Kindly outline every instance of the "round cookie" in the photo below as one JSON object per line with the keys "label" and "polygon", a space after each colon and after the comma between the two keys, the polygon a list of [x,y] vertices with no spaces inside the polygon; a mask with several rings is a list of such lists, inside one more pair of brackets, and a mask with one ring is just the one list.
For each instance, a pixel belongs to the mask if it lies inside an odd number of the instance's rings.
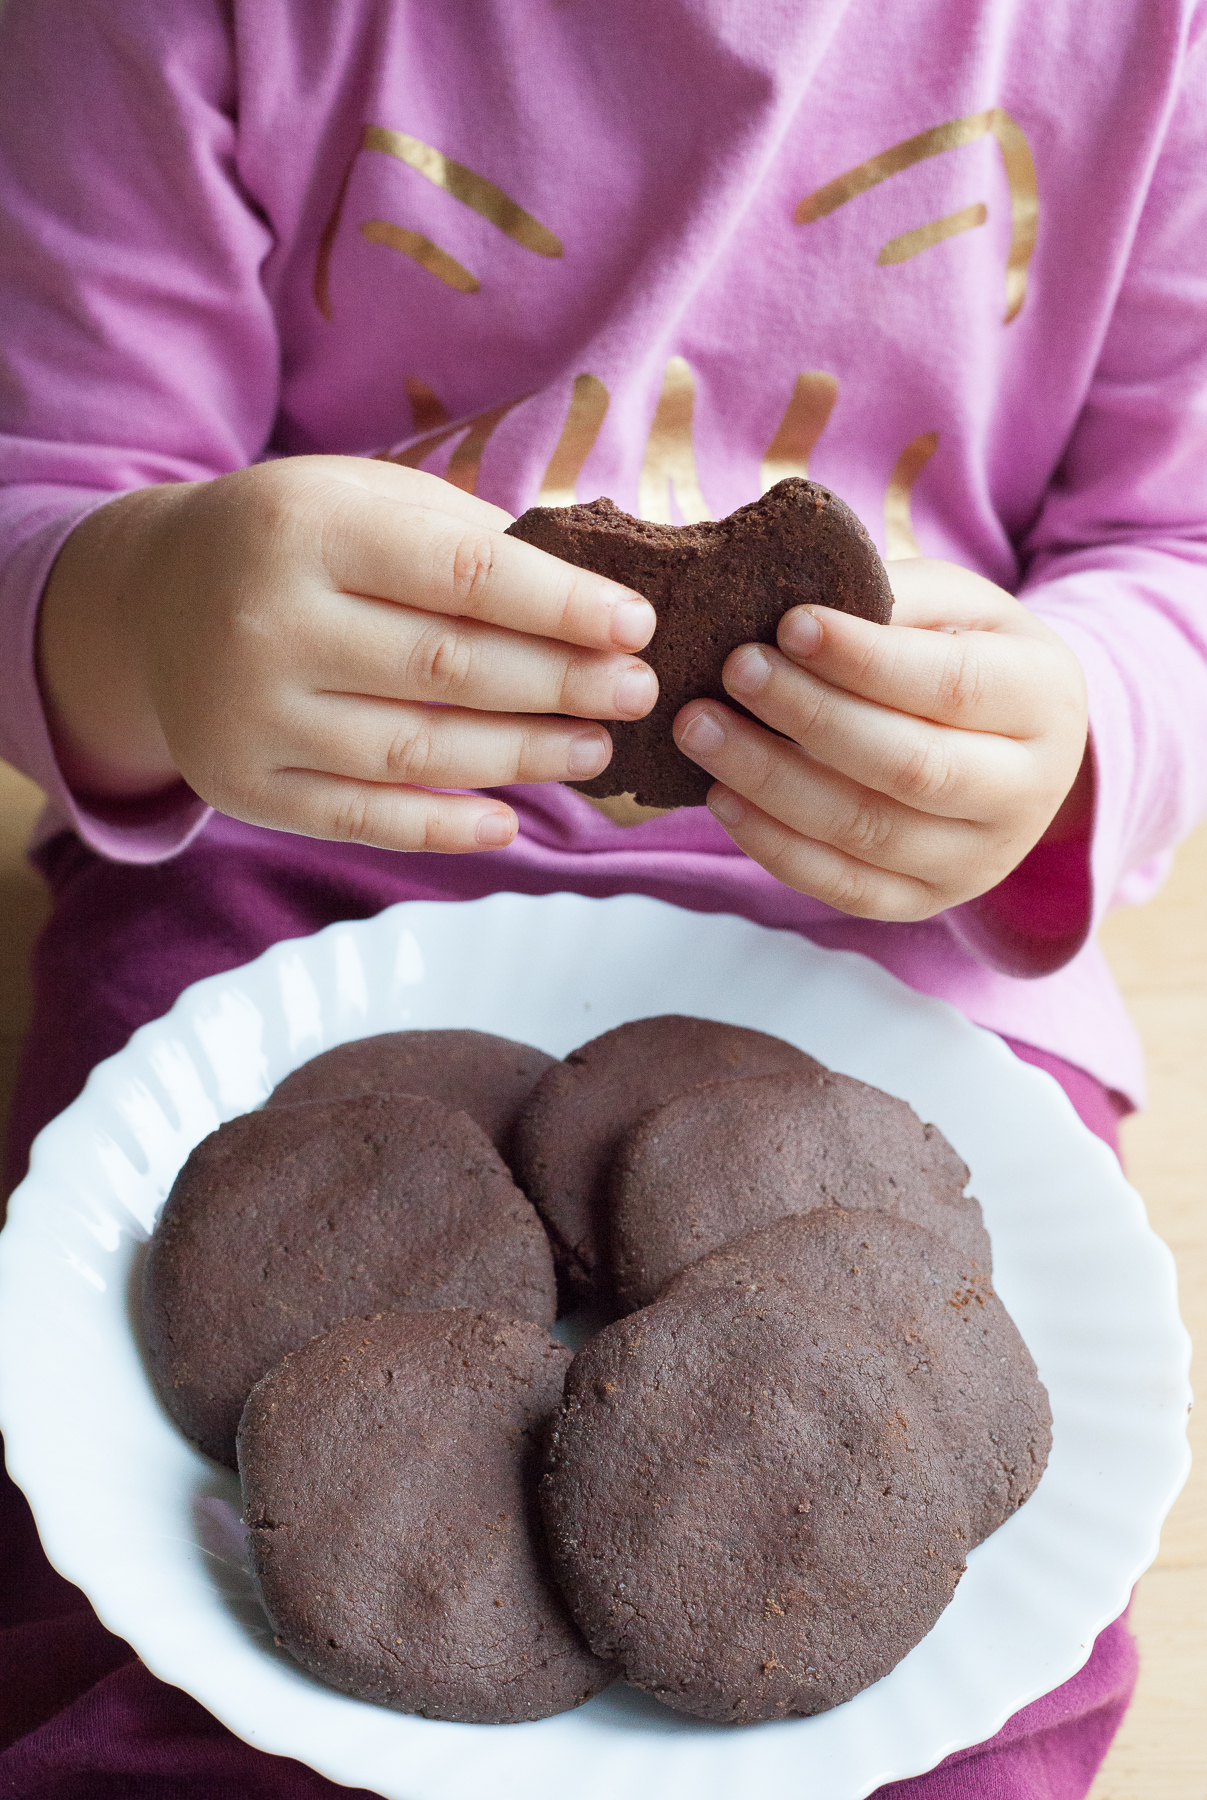
{"label": "round cookie", "polygon": [[886,1214],[829,1207],[781,1219],[684,1268],[664,1292],[679,1303],[707,1309],[718,1293],[744,1294],[757,1308],[761,1295],[794,1293],[803,1316],[819,1309],[843,1321],[845,1356],[895,1356],[909,1382],[914,1405],[924,1405],[937,1425],[939,1439],[966,1494],[973,1545],[983,1540],[1029,1497],[1044,1470],[1051,1445],[1051,1413],[1047,1395],[1016,1326],[990,1285],[987,1267],[970,1261],[961,1250],[914,1223]]}
{"label": "round cookie", "polygon": [[954,1593],[972,1537],[967,1501],[930,1416],[892,1354],[846,1352],[844,1313],[803,1306],[794,1287],[751,1294],[720,1286],[704,1304],[671,1288],[654,1305],[609,1326],[578,1353],[567,1377],[565,1402],[552,1431],[541,1495],[550,1554],[571,1611],[594,1652],[616,1662],[625,1678],[678,1710],[720,1722],[749,1722],[823,1712],[884,1675],[930,1629]]}
{"label": "round cookie", "polygon": [[962,1196],[969,1170],[934,1125],[925,1125],[906,1103],[870,1085],[817,1066],[797,1072],[756,1076],[681,1095],[644,1115],[615,1152],[611,1181],[612,1275],[617,1302],[627,1310],[648,1304],[677,1270],[744,1233],[786,1215],[834,1205],[889,1212],[932,1229],[961,1250],[971,1266],[989,1273],[992,1253],[976,1201]]}
{"label": "round cookie", "polygon": [[534,1489],[544,1428],[560,1400],[569,1354],[536,1325],[495,1314],[454,1309],[349,1320],[289,1356],[251,1390],[239,1429],[238,1451],[254,1578],[279,1642],[312,1676],[361,1699],[438,1719],[494,1724],[541,1718],[580,1704],[607,1684],[615,1672],[591,1654],[572,1623],[547,1565]]}
{"label": "round cookie", "polygon": [[539,1220],[485,1135],[469,1117],[424,1097],[363,1097],[264,1110],[230,1120],[198,1145],[179,1172],[152,1239],[144,1277],[143,1324],[148,1365],[161,1400],[182,1431],[206,1453],[233,1466],[236,1428],[245,1398],[256,1381],[285,1355],[346,1317],[389,1309],[484,1306],[547,1324],[555,1317],[556,1292],[549,1246]]}
{"label": "round cookie", "polygon": [[703,804],[714,779],[675,746],[670,729],[678,710],[690,699],[709,697],[744,712],[724,691],[720,672],[729,653],[744,642],[775,643],[779,620],[791,606],[812,602],[885,624],[890,619],[892,596],[884,566],[861,521],[836,495],[809,480],[792,476],[724,519],[679,527],[632,518],[606,499],[565,507],[530,509],[508,528],[509,533],[560,558],[623,583],[649,599],[657,616],[656,632],[642,655],[659,677],[659,696],[651,713],[639,721],[604,721],[614,743],[612,760],[601,776],[569,784],[598,799],[632,793],[640,805],[668,808]]}
{"label": "round cookie", "polygon": [[340,1045],[308,1061],[284,1079],[269,1096],[268,1107],[366,1094],[423,1094],[451,1108],[464,1111],[482,1127],[504,1160],[508,1159],[513,1125],[535,1083],[555,1059],[534,1047],[481,1031],[445,1029],[390,1032]]}
{"label": "round cookie", "polygon": [[765,1072],[821,1068],[802,1051],[768,1034],[711,1020],[668,1015],[627,1023],[583,1045],[541,1076],[516,1126],[513,1165],[518,1179],[549,1229],[564,1299],[571,1304],[605,1297],[610,1232],[607,1222],[608,1188],[613,1154],[632,1125],[653,1107],[694,1086]]}

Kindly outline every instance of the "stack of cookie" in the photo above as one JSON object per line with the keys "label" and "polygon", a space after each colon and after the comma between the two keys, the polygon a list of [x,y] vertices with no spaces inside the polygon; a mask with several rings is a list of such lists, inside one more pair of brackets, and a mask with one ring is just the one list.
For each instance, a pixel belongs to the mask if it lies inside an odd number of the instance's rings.
{"label": "stack of cookie", "polygon": [[929,1630],[953,1595],[969,1551],[1024,1501],[1043,1471],[1051,1418],[1030,1358],[986,1277],[939,1235],[892,1214],[827,1207],[786,1217],[690,1264],[646,1307],[603,1329],[575,1357],[550,1439],[542,1496],[547,1542],[562,1590],[591,1648],[629,1680],[678,1710],[721,1722],[747,1723],[823,1711],[885,1675]]}
{"label": "stack of cookie", "polygon": [[[198,1447],[241,1470],[255,1577],[279,1641],[309,1672],[353,1695],[428,1716],[490,1723],[535,1718],[581,1703],[618,1675],[701,1717],[745,1722],[821,1711],[880,1677],[927,1631],[953,1592],[969,1549],[1028,1496],[1048,1454],[1047,1402],[1023,1343],[991,1290],[989,1245],[959,1156],[899,1100],[831,1071],[780,1038],[715,1021],[669,1017],[623,1025],[558,1062],[529,1047],[477,1032],[400,1032],[331,1050],[288,1077],[261,1112],[230,1121],[197,1147],[179,1174],[150,1247],[143,1300],[147,1361],[167,1411]],[[592,1336],[575,1358],[551,1337],[558,1290]]]}

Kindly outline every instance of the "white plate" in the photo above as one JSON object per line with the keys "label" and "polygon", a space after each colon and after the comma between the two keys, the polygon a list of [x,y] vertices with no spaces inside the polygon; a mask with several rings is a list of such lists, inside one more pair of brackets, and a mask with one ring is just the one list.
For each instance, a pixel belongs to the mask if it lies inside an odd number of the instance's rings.
{"label": "white plate", "polygon": [[[246,968],[199,982],[91,1075],[83,1095],[41,1134],[0,1242],[0,1413],[12,1475],[30,1498],[48,1556],[159,1676],[187,1690],[248,1742],[394,1800],[564,1799],[709,1800],[761,1791],[853,1800],[993,1734],[1013,1711],[1072,1676],[1156,1552],[1160,1523],[1187,1474],[1188,1340],[1177,1315],[1174,1266],[1109,1151],[1080,1124],[1059,1086],[943,1004],[915,994],[869,962],[728,916],[690,914],[647,898],[501,895],[466,904],[411,903],[274,948]],[[946,1132],[969,1164],[994,1242],[995,1284],[1029,1344],[1051,1396],[1055,1425],[1052,1459],[1034,1498],[973,1555],[953,1602],[928,1637],[883,1681],[822,1717],[741,1729],[696,1724],[619,1685],[575,1712],[532,1724],[490,1728],[425,1721],[359,1703],[313,1683],[274,1648],[245,1571],[236,1479],[191,1450],[159,1410],[139,1357],[135,1300],[143,1245],[179,1165],[219,1122],[257,1105],[290,1069],[337,1042],[397,1027],[472,1026],[529,1041],[556,1055],[625,1020],[675,1010],[775,1031],[834,1066],[899,1094]]]}

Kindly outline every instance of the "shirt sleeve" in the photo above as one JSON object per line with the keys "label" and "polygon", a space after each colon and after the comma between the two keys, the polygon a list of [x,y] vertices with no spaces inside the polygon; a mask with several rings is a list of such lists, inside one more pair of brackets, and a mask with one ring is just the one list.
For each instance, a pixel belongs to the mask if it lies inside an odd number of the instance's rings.
{"label": "shirt sleeve", "polygon": [[153,802],[99,808],[78,803],[61,776],[47,730],[35,672],[34,637],[38,601],[54,558],[73,526],[107,499],[150,483],[207,478],[245,466],[263,453],[277,412],[279,351],[272,310],[260,276],[273,234],[241,189],[238,171],[234,56],[221,0],[7,0],[0,20],[0,395],[0,752],[40,784],[55,811],[100,852],[127,861],[156,861],[180,848],[200,828],[208,809],[183,785]]}
{"label": "shirt sleeve", "polygon": [[1078,657],[1087,681],[1095,786],[1094,826],[1088,843],[1040,845],[998,888],[947,915],[952,930],[978,957],[1006,973],[1041,976],[1071,960],[1112,905],[1148,899],[1168,871],[1173,848],[1207,812],[1207,191],[1202,153],[1207,137],[1207,30],[1201,20],[1186,47],[1184,67],[1087,400],[1053,485],[1023,546],[1024,574],[1019,597],[1065,639]]}

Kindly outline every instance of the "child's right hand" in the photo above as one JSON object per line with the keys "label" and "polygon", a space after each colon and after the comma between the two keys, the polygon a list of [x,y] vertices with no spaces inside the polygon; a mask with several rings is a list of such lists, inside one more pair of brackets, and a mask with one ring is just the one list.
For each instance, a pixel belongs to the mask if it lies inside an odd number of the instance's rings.
{"label": "child's right hand", "polygon": [[518,826],[510,807],[485,795],[430,792],[592,776],[607,766],[611,744],[599,720],[642,717],[657,698],[656,677],[634,654],[654,633],[654,610],[636,594],[504,535],[509,515],[433,476],[376,461],[324,456],[281,460],[201,483],[163,485],[120,497],[81,523],[64,545],[46,588],[40,619],[39,671],[60,766],[75,792],[118,800],[153,794],[182,776],[199,796],[228,814],[269,827],[404,850],[464,851],[508,844]]}

